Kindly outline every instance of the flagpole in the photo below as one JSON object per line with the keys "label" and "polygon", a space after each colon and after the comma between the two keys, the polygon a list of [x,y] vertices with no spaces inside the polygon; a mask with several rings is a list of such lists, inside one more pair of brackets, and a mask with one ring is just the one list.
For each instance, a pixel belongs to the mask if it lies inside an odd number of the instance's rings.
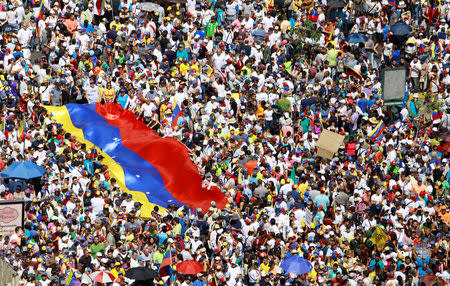
{"label": "flagpole", "polygon": [[23,130],[22,128],[23,135],[23,139],[22,137],[23,143],[22,141],[23,146],[22,151],[22,155],[25,162],[25,146],[26,124],[26,119],[24,115],[23,122]]}
{"label": "flagpole", "polygon": [[5,133],[6,127],[6,116],[5,114],[3,121],[3,127],[1,131],[2,133],[3,131],[4,135],[2,138],[2,147],[6,138],[6,133],[5,135],[6,131]]}
{"label": "flagpole", "polygon": [[169,248],[168,252],[169,251],[170,267],[171,274],[170,278],[175,282],[175,280],[176,280],[173,272],[172,261],[171,249],[171,245],[169,242]]}

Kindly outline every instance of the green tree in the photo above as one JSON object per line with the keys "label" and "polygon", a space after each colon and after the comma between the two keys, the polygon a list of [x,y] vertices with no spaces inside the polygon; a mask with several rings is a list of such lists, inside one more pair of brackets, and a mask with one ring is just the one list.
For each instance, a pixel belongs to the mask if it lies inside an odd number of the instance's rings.
{"label": "green tree", "polygon": [[307,44],[311,39],[314,41],[318,41],[320,38],[321,34],[316,28],[313,22],[309,20],[307,20],[303,22],[302,21],[301,26],[294,26],[294,28],[292,28],[290,32],[294,39],[294,43],[293,44],[295,49],[295,53],[294,55],[296,61],[300,56],[301,51],[304,49],[305,44]]}

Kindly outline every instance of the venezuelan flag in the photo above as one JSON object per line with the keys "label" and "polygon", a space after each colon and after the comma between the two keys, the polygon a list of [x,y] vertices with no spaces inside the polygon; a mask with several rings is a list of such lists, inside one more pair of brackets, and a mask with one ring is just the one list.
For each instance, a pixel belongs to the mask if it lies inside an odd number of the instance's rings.
{"label": "venezuelan flag", "polygon": [[309,20],[313,22],[317,22],[318,20],[319,15],[317,10],[316,9],[312,9],[309,14],[308,17]]}
{"label": "venezuelan flag", "polygon": [[45,11],[44,0],[41,0],[41,3],[40,3],[38,16],[36,20],[36,24],[38,24],[38,23],[42,18]]}
{"label": "venezuelan flag", "polygon": [[175,103],[175,107],[172,114],[172,122],[171,126],[173,129],[176,125],[177,127],[177,122],[179,117],[181,116],[181,112],[180,107],[176,101]]}
{"label": "venezuelan flag", "polygon": [[372,142],[376,140],[382,133],[386,128],[386,127],[383,121],[381,119],[380,121],[377,125],[368,135],[368,136]]}
{"label": "venezuelan flag", "polygon": [[435,109],[432,113],[432,120],[436,120],[441,118],[443,116],[443,112],[436,110]]}
{"label": "venezuelan flag", "polygon": [[25,118],[22,121],[22,122],[19,128],[19,137],[23,139],[24,137],[25,139],[25,135],[27,130]]}
{"label": "venezuelan flag", "polygon": [[356,70],[349,66],[345,65],[344,68],[345,71],[347,76],[353,76],[361,80],[362,80],[362,75]]}
{"label": "venezuelan flag", "polygon": [[166,276],[170,276],[173,277],[172,260],[171,253],[171,249],[167,250],[163,258],[161,265],[160,264],[159,275],[162,277]]}
{"label": "venezuelan flag", "polygon": [[133,195],[134,200],[143,204],[141,217],[150,217],[155,204],[165,208],[169,203],[178,205],[189,204],[191,208],[201,208],[206,211],[210,206],[211,201],[216,201],[218,208],[224,208],[227,202],[226,198],[219,189],[213,189],[207,190],[202,188],[202,180],[197,168],[190,159],[187,148],[175,138],[161,138],[153,130],[137,119],[132,111],[123,109],[119,104],[114,103],[96,104],[87,105],[70,104],[60,107],[48,106],[44,107],[52,114],[53,119],[62,124],[62,128],[81,142],[86,144],[89,149],[96,148],[103,157],[112,177],[116,178],[118,184],[124,191]]}

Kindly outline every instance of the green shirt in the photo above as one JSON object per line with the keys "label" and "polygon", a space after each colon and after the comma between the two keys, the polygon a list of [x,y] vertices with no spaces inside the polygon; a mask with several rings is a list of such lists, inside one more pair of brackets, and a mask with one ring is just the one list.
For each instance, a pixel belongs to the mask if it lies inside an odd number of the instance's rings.
{"label": "green shirt", "polygon": [[217,22],[211,23],[213,22],[208,22],[206,29],[206,35],[211,37],[212,39],[214,36],[215,31],[218,26],[218,23]]}
{"label": "green shirt", "polygon": [[450,185],[448,181],[449,180],[446,180],[442,182],[442,184],[445,190],[447,190],[448,189]]}
{"label": "green shirt", "polygon": [[158,261],[160,265],[162,262],[164,254],[158,251],[154,253],[153,258],[154,261]]}
{"label": "green shirt", "polygon": [[305,133],[309,131],[310,121],[308,118],[306,118],[299,123],[301,124],[303,133]]}
{"label": "green shirt", "polygon": [[289,99],[285,98],[281,98],[279,101],[279,105],[280,107],[283,111],[284,112],[288,112],[290,109],[291,103]]}
{"label": "green shirt", "polygon": [[105,246],[104,244],[100,242],[101,243],[96,244],[92,244],[90,248],[92,256],[94,257],[92,258],[96,258],[96,255],[97,253],[105,250]]}
{"label": "green shirt", "polygon": [[329,66],[336,66],[336,62],[337,54],[338,54],[337,50],[333,48],[333,49],[328,50],[327,54],[328,56]]}

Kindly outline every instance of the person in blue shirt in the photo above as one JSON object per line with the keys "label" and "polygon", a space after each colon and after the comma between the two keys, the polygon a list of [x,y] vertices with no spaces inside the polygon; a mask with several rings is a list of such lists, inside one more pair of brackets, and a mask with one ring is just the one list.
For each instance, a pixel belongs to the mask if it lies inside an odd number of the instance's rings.
{"label": "person in blue shirt", "polygon": [[177,54],[176,52],[176,57],[177,59],[182,58],[184,61],[184,59],[188,60],[189,56],[187,51],[184,46],[185,45],[180,44],[178,47]]}
{"label": "person in blue shirt", "polygon": [[419,257],[416,257],[416,261],[418,266],[419,274],[421,276],[425,276],[429,270],[430,272],[431,270],[428,265],[430,261],[430,257],[429,256],[425,257],[421,256],[417,256]]}
{"label": "person in blue shirt", "polygon": [[88,20],[85,20],[82,26],[81,27],[82,31],[87,34],[95,31],[95,30],[91,24],[89,24]]}
{"label": "person in blue shirt", "polygon": [[117,96],[117,102],[123,107],[121,108],[125,108],[126,104],[128,100],[128,96],[127,91],[125,88],[121,88],[123,89],[120,89],[119,94]]}
{"label": "person in blue shirt", "polygon": [[358,107],[361,109],[362,113],[367,113],[367,109],[369,105],[369,100],[368,100],[365,98],[360,98],[357,103]]}
{"label": "person in blue shirt", "polygon": [[223,21],[225,20],[225,18],[224,5],[220,5],[220,7],[218,8],[216,12],[217,16],[217,21],[219,26],[221,26]]}
{"label": "person in blue shirt", "polygon": [[316,196],[314,199],[314,203],[318,206],[316,207],[322,206],[324,210],[325,213],[327,210],[328,204],[329,206],[330,201],[327,195],[325,194],[324,189],[321,189],[321,194]]}
{"label": "person in blue shirt", "polygon": [[200,29],[201,30],[197,30],[194,34],[194,39],[197,34],[199,36],[202,41],[205,36],[205,32],[204,31]]}
{"label": "person in blue shirt", "polygon": [[198,275],[197,273],[197,277],[193,284],[193,286],[206,286],[206,282],[204,277],[202,273],[199,273]]}
{"label": "person in blue shirt", "polygon": [[189,116],[187,115],[187,111],[183,109],[182,111],[181,109],[181,115],[178,119],[177,121],[177,125],[180,126],[184,125],[185,123],[188,124],[189,124],[190,120]]}
{"label": "person in blue shirt", "polygon": [[397,62],[395,63],[399,63],[400,59],[400,54],[401,52],[399,48],[397,47],[399,46],[394,45],[393,50],[392,54],[391,52],[391,58],[390,56],[391,65],[394,60]]}
{"label": "person in blue shirt", "polygon": [[417,97],[414,97],[413,100],[410,101],[410,113],[412,117],[417,117],[418,115],[418,106],[419,108]]}
{"label": "person in blue shirt", "polygon": [[167,226],[164,225],[163,227],[162,225],[161,232],[157,234],[158,240],[158,246],[159,246],[163,245],[165,241],[166,241],[168,237],[167,232]]}
{"label": "person in blue shirt", "polygon": [[92,162],[89,160],[85,160],[84,163],[85,170],[87,171],[89,175],[92,175],[94,171],[94,167]]}
{"label": "person in blue shirt", "polygon": [[249,187],[245,187],[243,191],[243,195],[247,196],[249,200],[252,199],[253,195],[252,197],[252,191]]}

